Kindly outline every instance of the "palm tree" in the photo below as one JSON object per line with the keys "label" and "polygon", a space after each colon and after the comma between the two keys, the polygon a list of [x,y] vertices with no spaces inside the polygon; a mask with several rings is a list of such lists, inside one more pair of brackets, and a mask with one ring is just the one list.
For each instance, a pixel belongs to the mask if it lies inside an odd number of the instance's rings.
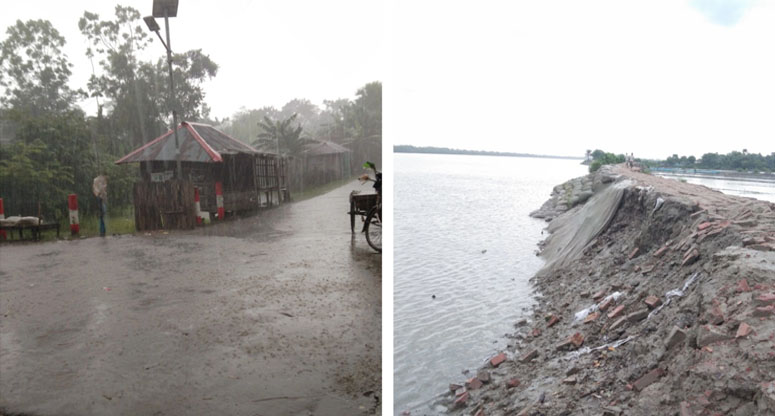
{"label": "palm tree", "polygon": [[265,115],[263,121],[258,122],[258,125],[263,131],[257,135],[259,140],[253,144],[262,144],[269,149],[273,145],[277,150],[278,154],[297,156],[301,153],[305,139],[301,137],[303,130],[302,125],[291,126],[298,114],[294,114],[285,120],[273,120]]}

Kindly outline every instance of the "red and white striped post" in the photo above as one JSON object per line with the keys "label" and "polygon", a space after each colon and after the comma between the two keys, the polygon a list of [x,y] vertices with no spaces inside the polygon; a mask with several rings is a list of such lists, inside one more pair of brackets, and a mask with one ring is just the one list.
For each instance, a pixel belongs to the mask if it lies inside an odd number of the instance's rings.
{"label": "red and white striped post", "polygon": [[[0,220],[5,219],[4,212],[3,200],[4,199],[0,198]],[[2,240],[6,240],[7,236],[5,230],[0,230],[0,237]]]}
{"label": "red and white striped post", "polygon": [[216,182],[215,187],[217,207],[217,215],[219,220],[223,220],[225,213],[223,199],[222,182]]}
{"label": "red and white striped post", "polygon": [[77,194],[68,194],[68,201],[69,215],[71,234],[75,235],[79,233],[78,205],[77,200]]}
{"label": "red and white striped post", "polygon": [[194,188],[195,191],[194,196],[195,201],[196,221],[198,225],[202,225],[201,207],[200,202],[200,197],[199,190],[198,188]]}

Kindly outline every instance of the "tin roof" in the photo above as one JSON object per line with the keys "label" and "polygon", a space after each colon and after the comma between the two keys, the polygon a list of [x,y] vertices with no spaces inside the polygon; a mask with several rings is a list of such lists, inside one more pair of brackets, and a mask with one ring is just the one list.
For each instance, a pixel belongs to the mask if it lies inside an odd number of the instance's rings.
{"label": "tin roof", "polygon": [[[180,155],[180,160],[188,162],[223,162],[222,154],[257,154],[262,153],[251,146],[231,137],[207,124],[188,122],[183,121],[177,126]],[[147,161],[176,161],[174,132],[170,129],[168,132],[124,156],[114,163],[118,164]]]}
{"label": "tin roof", "polygon": [[307,155],[313,155],[338,154],[350,152],[349,149],[336,143],[328,141],[318,141],[316,140],[306,146],[304,153]]}

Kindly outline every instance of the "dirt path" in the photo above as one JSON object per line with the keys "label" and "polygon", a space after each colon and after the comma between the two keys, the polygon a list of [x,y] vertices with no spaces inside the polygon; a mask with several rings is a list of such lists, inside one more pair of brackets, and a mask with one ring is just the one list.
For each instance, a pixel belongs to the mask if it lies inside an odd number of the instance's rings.
{"label": "dirt path", "polygon": [[180,415],[313,415],[370,414],[378,410],[381,381],[381,255],[372,252],[360,233],[352,240],[346,214],[348,191],[361,188],[356,182],[315,198],[264,212],[256,216],[189,232],[161,233],[0,247],[0,412],[42,415]]}

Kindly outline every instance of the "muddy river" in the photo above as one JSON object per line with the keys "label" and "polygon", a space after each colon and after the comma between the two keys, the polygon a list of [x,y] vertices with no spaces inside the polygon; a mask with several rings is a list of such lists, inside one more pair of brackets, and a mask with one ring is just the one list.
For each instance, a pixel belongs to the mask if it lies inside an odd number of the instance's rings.
{"label": "muddy river", "polygon": [[415,415],[429,410],[434,397],[444,392],[450,382],[463,379],[462,371],[476,369],[488,356],[505,347],[508,340],[503,335],[513,331],[513,325],[531,306],[531,289],[528,280],[543,264],[534,254],[545,223],[527,216],[546,200],[555,185],[586,173],[587,167],[580,165],[580,160],[444,155],[395,154],[394,301],[394,410],[396,414],[409,410]]}

